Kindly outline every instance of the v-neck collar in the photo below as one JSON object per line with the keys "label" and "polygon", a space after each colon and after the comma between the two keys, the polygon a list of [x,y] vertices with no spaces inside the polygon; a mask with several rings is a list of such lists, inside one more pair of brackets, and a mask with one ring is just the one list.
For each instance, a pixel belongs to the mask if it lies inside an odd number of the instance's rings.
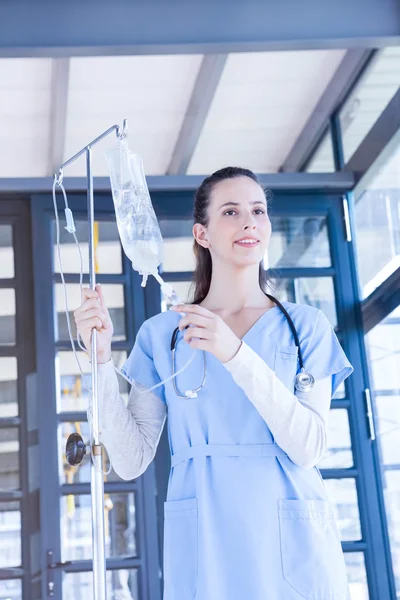
{"label": "v-neck collar", "polygon": [[[255,331],[256,331],[261,324],[273,317],[276,311],[282,312],[279,306],[275,304],[274,306],[269,309],[265,311],[260,316],[248,330],[240,339],[242,341],[246,341],[246,338],[251,335]],[[177,312],[178,322],[183,317]],[[285,307],[285,301],[280,303]]]}
{"label": "v-neck collar", "polygon": [[[255,331],[261,323],[268,320],[267,317],[268,314],[270,319],[271,318],[271,314],[269,313],[272,313],[272,315],[276,313],[276,311],[281,311],[280,307],[279,306],[275,304],[275,306],[274,306],[269,309],[265,311],[260,316],[255,322],[248,330],[241,339],[241,341],[245,341],[245,339]],[[283,302],[281,302],[282,305],[286,304]]]}

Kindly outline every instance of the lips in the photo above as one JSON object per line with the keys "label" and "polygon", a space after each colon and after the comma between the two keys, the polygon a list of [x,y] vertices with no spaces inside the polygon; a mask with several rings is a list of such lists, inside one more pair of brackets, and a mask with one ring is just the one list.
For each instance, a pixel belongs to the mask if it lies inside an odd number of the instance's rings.
{"label": "lips", "polygon": [[258,245],[259,242],[260,241],[254,238],[243,238],[240,240],[235,241],[235,243],[243,247],[245,246],[249,247],[253,247],[257,245]]}
{"label": "lips", "polygon": [[241,238],[238,240],[235,241],[253,241],[255,242],[260,241],[256,238],[251,238],[247,237],[245,238]]}

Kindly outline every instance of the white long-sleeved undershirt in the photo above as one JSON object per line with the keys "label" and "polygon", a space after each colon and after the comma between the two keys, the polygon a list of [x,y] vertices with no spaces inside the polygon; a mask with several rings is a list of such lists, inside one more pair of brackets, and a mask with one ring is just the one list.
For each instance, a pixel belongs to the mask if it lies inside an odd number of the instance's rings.
{"label": "white long-sleeved undershirt", "polygon": [[[258,354],[243,341],[241,347],[231,360],[223,364],[266,422],[276,442],[298,466],[308,469],[317,464],[322,457],[327,447],[327,420],[330,408],[332,381],[331,376],[316,381],[314,388],[309,392],[292,394]],[[98,394],[100,410],[101,438],[111,458],[114,469],[122,479],[131,479],[139,477],[146,469],[154,458],[167,416],[166,405],[156,394],[141,387],[139,394],[134,386],[131,387],[127,406],[119,391],[119,383],[111,359],[106,363],[98,365]]]}
{"label": "white long-sleeved undershirt", "polygon": [[232,375],[236,383],[240,386],[266,423],[274,437],[275,441],[297,465],[307,469],[311,468],[317,464],[325,453],[327,446],[327,421],[330,409],[332,385],[332,377],[330,376],[315,381],[314,387],[308,392],[300,392],[296,390],[295,395],[288,389],[259,355],[243,341],[236,355],[229,361],[223,364]]}

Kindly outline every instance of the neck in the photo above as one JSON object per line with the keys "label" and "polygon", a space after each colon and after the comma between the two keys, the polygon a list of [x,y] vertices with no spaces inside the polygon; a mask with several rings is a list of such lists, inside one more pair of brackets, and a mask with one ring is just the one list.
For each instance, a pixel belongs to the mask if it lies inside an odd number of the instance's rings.
{"label": "neck", "polygon": [[226,314],[233,314],[238,312],[245,308],[271,308],[274,304],[264,293],[261,289],[259,283],[259,264],[250,265],[239,268],[235,265],[226,264],[213,260],[212,277],[209,291],[206,297],[200,304],[209,310],[222,312]]}

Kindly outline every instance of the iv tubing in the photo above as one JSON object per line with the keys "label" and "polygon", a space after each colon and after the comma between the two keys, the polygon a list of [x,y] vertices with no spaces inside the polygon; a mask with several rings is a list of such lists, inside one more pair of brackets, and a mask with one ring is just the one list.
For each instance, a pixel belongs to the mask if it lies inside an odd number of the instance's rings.
{"label": "iv tubing", "polygon": [[[104,507],[104,489],[100,435],[97,375],[97,330],[93,327],[91,337],[91,367],[92,389],[89,397],[88,418],[90,430],[91,478],[92,532],[93,540],[93,584],[94,600],[106,600],[105,524]],[[92,159],[92,146],[115,130],[119,139],[123,139],[126,135],[127,123],[124,119],[122,133],[119,126],[114,125],[86,146],[71,158],[61,165],[58,174],[54,176],[53,191],[53,198],[56,221],[57,243],[61,277],[63,285],[68,329],[73,351],[78,364],[85,387],[89,390],[84,377],[76,352],[71,332],[64,276],[62,270],[59,234],[59,224],[56,197],[56,186],[61,188],[66,206],[65,211],[67,223],[66,230],[73,234],[74,239],[78,246],[80,257],[80,288],[82,293],[82,281],[83,271],[81,250],[76,236],[72,213],[69,209],[65,190],[63,186],[63,169],[86,152],[87,190],[87,202],[89,222],[89,276],[91,290],[96,288],[93,241],[94,235],[94,205]],[[176,372],[175,376],[184,370],[193,359],[196,352],[194,349],[193,354],[181,370]],[[156,279],[162,282],[164,289],[168,287],[157,274]],[[129,381],[127,377],[114,366],[115,370]],[[151,390],[165,382],[161,382],[151,388]],[[79,341],[78,334],[78,344],[82,350],[83,348]],[[165,380],[171,379],[174,375]]]}
{"label": "iv tubing", "polygon": [[[93,556],[93,584],[94,600],[106,600],[105,524],[104,507],[104,488],[102,462],[102,453],[100,443],[97,374],[97,358],[96,329],[92,329],[91,353],[92,399],[92,425],[93,441],[91,438],[91,452],[93,460],[91,462],[91,495],[92,517]],[[52,198],[55,202],[55,185],[61,186],[63,179],[63,168],[74,162],[77,158],[86,152],[87,190],[87,202],[89,222],[89,276],[91,289],[95,290],[94,250],[93,246],[94,230],[94,206],[92,160],[92,152],[91,147],[114,130],[120,139],[126,135],[126,120],[124,120],[122,133],[120,127],[115,125],[102,134],[81,150],[70,159],[60,166],[58,179],[56,175],[53,186],[54,193]],[[66,213],[69,231],[74,229],[70,220],[71,214],[66,208]],[[66,198],[64,189],[64,199]]]}
{"label": "iv tubing", "polygon": [[[89,395],[91,394],[91,390],[87,384],[80,362],[78,358],[72,334],[64,275],[62,267],[60,241],[60,229],[58,212],[56,200],[56,192],[57,180],[55,179],[53,183],[53,200],[56,223],[56,241],[59,261],[60,275],[62,280],[66,312],[67,325],[69,336],[76,361],[78,365],[83,383]],[[71,211],[70,210],[69,226],[65,228],[71,233],[78,248],[80,259],[80,292],[82,296],[83,262],[81,248],[78,240],[75,234],[75,229]],[[151,391],[169,381],[184,371],[193,360],[197,350],[193,350],[193,353],[186,363],[174,374],[160,382],[150,388],[146,389],[146,392]],[[120,369],[113,365],[114,370],[127,381],[130,385],[134,385],[134,381],[123,373]],[[66,209],[65,207],[66,215],[69,209],[67,197],[62,181],[58,185],[62,191]],[[156,280],[160,283],[161,287],[167,285],[158,273],[152,273]],[[87,350],[80,342],[78,332],[77,341],[80,348],[87,354]],[[139,393],[142,392],[135,386]]]}

